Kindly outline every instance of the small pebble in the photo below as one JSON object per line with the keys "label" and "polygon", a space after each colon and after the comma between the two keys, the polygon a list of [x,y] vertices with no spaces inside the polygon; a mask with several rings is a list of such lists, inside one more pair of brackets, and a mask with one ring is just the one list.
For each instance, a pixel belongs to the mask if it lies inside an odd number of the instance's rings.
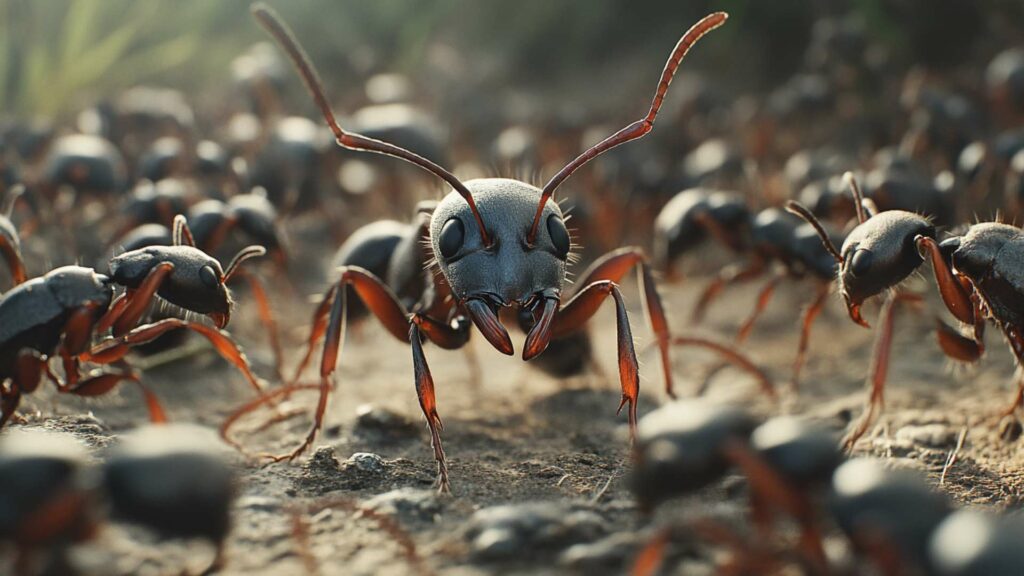
{"label": "small pebble", "polygon": [[910,425],[900,428],[895,435],[896,439],[909,441],[915,444],[930,448],[939,449],[949,448],[955,445],[957,438],[957,432],[948,426],[941,424],[928,424],[926,425]]}

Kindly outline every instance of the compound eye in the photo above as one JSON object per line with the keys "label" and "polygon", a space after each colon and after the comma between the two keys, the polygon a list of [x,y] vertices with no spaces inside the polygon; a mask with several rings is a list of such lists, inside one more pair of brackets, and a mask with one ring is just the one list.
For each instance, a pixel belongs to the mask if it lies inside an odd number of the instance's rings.
{"label": "compound eye", "polygon": [[556,254],[561,259],[566,259],[570,249],[570,237],[563,221],[557,214],[553,214],[548,217],[547,226]]}
{"label": "compound eye", "polygon": [[850,270],[854,277],[862,277],[869,273],[873,260],[873,253],[870,251],[865,249],[861,249],[854,252],[853,256],[850,263]]}
{"label": "compound eye", "polygon": [[206,265],[199,269],[199,276],[203,284],[210,288],[218,288],[220,284],[220,278],[216,271],[210,265]]}
{"label": "compound eye", "polygon": [[441,230],[438,243],[442,257],[446,258],[450,258],[457,254],[463,245],[465,234],[465,227],[461,220],[457,218],[452,218],[445,223]]}

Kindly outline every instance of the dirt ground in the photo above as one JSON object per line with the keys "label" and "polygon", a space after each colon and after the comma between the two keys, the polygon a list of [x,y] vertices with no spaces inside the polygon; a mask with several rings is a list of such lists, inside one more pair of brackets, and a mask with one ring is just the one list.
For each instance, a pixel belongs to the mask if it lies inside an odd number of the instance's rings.
{"label": "dirt ground", "polygon": [[[500,574],[621,573],[651,528],[635,509],[629,490],[625,416],[615,417],[619,396],[615,361],[614,315],[610,304],[591,327],[599,370],[562,382],[490,349],[478,334],[470,343],[483,368],[483,379],[472,382],[465,353],[426,348],[436,383],[453,488],[451,496],[436,496],[431,489],[434,465],[413,385],[410,351],[372,321],[348,332],[337,380],[324,431],[311,451],[293,463],[268,464],[235,456],[242,483],[224,574],[287,574],[318,570],[322,574]],[[855,451],[896,459],[903,465],[923,469],[937,486],[947,457],[963,428],[968,432],[959,457],[940,483],[958,502],[1000,509],[1019,505],[1024,469],[1019,442],[1000,440],[998,411],[1011,399],[1014,370],[1010,356],[995,331],[989,331],[987,355],[978,366],[954,370],[937,349],[931,331],[938,306],[930,283],[911,283],[930,297],[920,311],[906,309],[899,314],[884,415]],[[730,368],[716,374],[707,394],[717,401],[738,402],[765,416],[781,413],[807,414],[840,429],[859,412],[874,332],[850,323],[838,297],[833,298],[816,326],[799,396],[784,391],[797,340],[797,313],[813,292],[809,285],[793,282],[783,284],[744,350],[771,373],[783,393],[776,403],[763,398],[752,379]],[[227,411],[252,395],[235,372],[206,349],[184,361],[149,369],[144,378],[163,400],[172,419],[216,428]],[[145,420],[137,392],[127,387],[117,395],[86,401],[41,391],[24,402],[27,425],[71,431],[99,454],[118,434]],[[90,574],[176,574],[201,568],[212,552],[194,543],[153,545],[143,533],[112,527],[95,543],[74,552]],[[686,325],[690,307],[705,278],[662,288],[676,333],[731,334],[753,302],[759,281],[728,292],[699,328]],[[709,514],[743,524],[745,505],[741,483],[734,477],[659,513],[655,521]],[[261,374],[269,376],[269,353],[244,296],[231,326]],[[242,434],[252,451],[284,451],[297,443],[310,421],[302,416],[257,434]],[[675,349],[674,360],[678,391],[689,396],[714,358],[701,350]],[[655,353],[642,355],[641,416],[666,401]],[[301,352],[300,338],[309,303],[277,303],[284,324],[296,327],[285,333],[290,366]],[[649,340],[634,283],[624,286],[638,343]],[[708,554],[684,552],[677,573],[698,574],[710,570]],[[314,399],[310,394],[293,402],[311,409]],[[524,336],[512,335],[518,351]]]}

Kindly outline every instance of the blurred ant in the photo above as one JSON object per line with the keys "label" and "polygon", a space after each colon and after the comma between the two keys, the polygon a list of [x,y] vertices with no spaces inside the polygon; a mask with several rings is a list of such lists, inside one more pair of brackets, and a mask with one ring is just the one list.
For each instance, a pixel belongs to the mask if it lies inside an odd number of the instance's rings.
{"label": "blurred ant", "polygon": [[[311,444],[322,425],[342,337],[347,307],[346,288],[351,288],[394,337],[411,345],[418,398],[429,425],[438,471],[437,483],[440,490],[449,489],[447,462],[440,438],[441,421],[437,413],[433,381],[422,347],[424,338],[446,349],[461,348],[468,340],[472,323],[498,351],[511,356],[514,346],[498,315],[517,311],[520,317],[527,316],[529,328],[522,357],[527,361],[541,354],[552,340],[581,330],[609,295],[614,299],[617,317],[618,361],[622,391],[621,409],[627,406],[630,429],[635,431],[639,386],[638,365],[624,300],[616,284],[630,270],[638,266],[648,315],[661,353],[667,389],[672,393],[669,359],[670,336],[665,315],[645,256],[639,248],[622,248],[596,261],[578,283],[581,288],[563,307],[562,290],[572,245],[560,208],[550,199],[559,185],[582,165],[612,148],[650,133],[674,73],[690,47],[706,33],[726,22],[726,13],[714,13],[697,22],[679,41],[666,64],[648,114],[597,144],[560,170],[541,190],[519,181],[504,179],[478,179],[464,183],[435,163],[398,146],[345,131],[338,125],[313,66],[284,23],[270,8],[257,4],[251,11],[290,57],[341,147],[398,157],[431,172],[454,188],[432,211],[422,237],[433,253],[432,266],[442,272],[433,284],[452,294],[432,309],[421,303],[410,312],[386,283],[373,274],[359,267],[344,267],[315,312],[309,347],[325,336],[320,372],[320,397],[313,426],[299,447],[280,458],[295,458]],[[236,418],[274,399],[311,386],[294,383],[240,408],[224,425],[225,431]]]}
{"label": "blurred ant", "polygon": [[65,433],[19,430],[0,439],[0,487],[10,503],[0,515],[0,543],[11,544],[15,551],[13,565],[16,574],[76,573],[65,554],[70,545],[99,538],[102,527],[111,521],[135,524],[152,530],[160,539],[199,538],[209,540],[216,548],[213,562],[202,574],[213,573],[224,565],[224,545],[230,530],[231,508],[238,490],[235,473],[225,461],[223,451],[213,448],[195,427],[179,425],[163,425],[139,429],[121,440],[106,463],[94,465],[78,439]]}

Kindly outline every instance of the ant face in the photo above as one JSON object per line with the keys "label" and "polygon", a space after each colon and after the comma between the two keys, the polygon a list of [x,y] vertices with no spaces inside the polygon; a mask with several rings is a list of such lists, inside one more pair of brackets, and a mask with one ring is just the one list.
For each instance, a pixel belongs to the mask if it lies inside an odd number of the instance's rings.
{"label": "ant face", "polygon": [[471,303],[467,307],[478,326],[489,325],[495,331],[504,331],[497,323],[496,310],[500,307],[517,307],[531,309],[558,297],[563,285],[571,243],[560,208],[553,202],[546,202],[536,238],[531,247],[527,238],[540,193],[537,188],[518,181],[506,179],[479,179],[467,182],[466,186],[472,191],[491,242],[489,246],[484,244],[471,209],[458,193],[450,193],[438,206],[433,214],[430,231],[431,245],[439,268],[459,303]]}
{"label": "ant face", "polygon": [[867,325],[860,315],[860,306],[866,299],[898,284],[920,266],[922,259],[916,247],[915,239],[918,235],[935,238],[935,228],[926,218],[913,213],[895,210],[878,213],[857,226],[848,236],[842,246],[839,276],[840,288],[852,319],[862,325]]}

